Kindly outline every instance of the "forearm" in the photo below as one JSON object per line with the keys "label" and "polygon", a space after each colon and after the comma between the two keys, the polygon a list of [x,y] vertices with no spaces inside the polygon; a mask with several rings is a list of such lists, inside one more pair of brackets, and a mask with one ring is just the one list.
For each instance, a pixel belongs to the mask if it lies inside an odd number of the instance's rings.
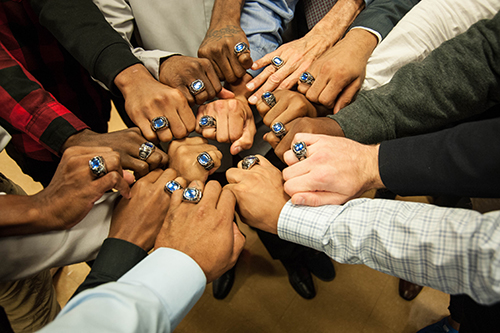
{"label": "forearm", "polygon": [[11,195],[0,195],[0,207],[2,207],[2,213],[0,216],[0,237],[3,237],[15,235],[24,235],[48,231],[41,217],[43,210],[41,210],[33,196]]}
{"label": "forearm", "polygon": [[213,7],[209,30],[222,24],[225,25],[231,25],[240,26],[240,21],[241,13],[245,0],[216,0]]}
{"label": "forearm", "polygon": [[281,212],[278,227],[278,233],[281,238],[323,251],[340,263],[364,264],[379,271],[390,274],[421,285],[426,285],[450,294],[467,294],[482,304],[491,304],[500,300],[499,258],[494,255],[498,250],[500,212],[494,212],[482,215],[471,210],[442,208],[426,204],[386,200],[355,199],[342,206],[325,206],[317,207],[295,206],[288,202]]}

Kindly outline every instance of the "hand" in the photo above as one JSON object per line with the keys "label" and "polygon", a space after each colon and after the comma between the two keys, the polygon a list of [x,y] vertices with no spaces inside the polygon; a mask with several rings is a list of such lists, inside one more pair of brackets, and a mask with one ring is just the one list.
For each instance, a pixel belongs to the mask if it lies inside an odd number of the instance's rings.
{"label": "hand", "polygon": [[[177,173],[189,182],[195,180],[206,181],[209,175],[213,174],[221,165],[222,154],[215,146],[208,144],[206,139],[199,137],[192,137],[179,140],[175,140],[171,142],[168,150],[168,154],[170,158],[169,167],[177,171]],[[210,155],[214,162],[214,167],[208,171],[197,162],[197,157],[201,152],[206,152]]]}
{"label": "hand", "polygon": [[[220,276],[234,265],[245,244],[245,238],[238,229],[237,225],[233,222],[235,201],[234,195],[230,191],[222,190],[219,183],[214,180],[206,184],[201,201],[196,204],[182,201],[182,191],[177,191],[172,194],[170,207],[162,228],[156,240],[155,249],[162,247],[169,247],[180,251],[186,254],[196,261],[206,275],[207,282],[211,282]],[[201,182],[195,181],[189,185],[204,190]]]}
{"label": "hand", "polygon": [[258,155],[260,162],[247,171],[241,168],[242,161],[240,161],[237,168],[231,168],[225,173],[229,184],[224,187],[228,189],[236,196],[238,213],[243,222],[251,226],[277,235],[277,225],[280,213],[283,207],[289,199],[283,188],[283,181],[281,172],[262,156]]}
{"label": "hand", "polygon": [[[244,150],[248,149],[252,146],[254,137],[256,130],[253,114],[245,98],[235,98],[233,99],[220,99],[207,104],[203,105],[198,108],[196,131],[201,134],[206,138],[216,140],[220,142],[232,143],[230,149],[231,154],[235,155]],[[203,115],[209,115],[215,118],[217,122],[216,128],[201,128],[198,123]]]}
{"label": "hand", "polygon": [[[160,67],[160,71],[159,80],[164,84],[181,91],[190,104],[195,104],[202,105],[205,101],[213,99],[217,95],[222,98],[230,98],[235,96],[232,93],[223,88],[215,71],[211,63],[208,59],[197,58],[175,55],[164,60]],[[205,89],[194,96],[191,93],[189,89],[190,84],[197,79],[204,81]]]}
{"label": "hand", "polygon": [[120,159],[123,169],[133,170],[135,174],[136,178],[140,178],[147,174],[148,172],[157,168],[162,168],[166,166],[168,161],[168,155],[157,147],[148,158],[145,162],[139,158],[139,149],[141,145],[147,141],[140,133],[139,128],[132,128],[124,130],[103,134],[99,134],[87,129],[71,136],[63,145],[62,150],[63,151],[70,147],[75,146],[95,147],[106,146],[111,148],[120,154]]}
{"label": "hand", "polygon": [[327,117],[313,118],[303,117],[301,118],[297,118],[286,125],[287,133],[281,140],[272,132],[266,133],[264,136],[264,140],[270,143],[273,148],[276,155],[283,160],[283,154],[290,149],[291,145],[297,141],[294,141],[294,136],[298,133],[310,133],[344,137],[344,134],[339,124],[333,119]]}
{"label": "hand", "polygon": [[348,139],[323,135],[307,134],[298,133],[294,138],[293,142],[303,141],[307,146],[307,158],[297,163],[298,159],[290,149],[284,155],[284,161],[290,166],[283,171],[283,177],[285,181],[285,190],[292,198],[292,203],[299,205],[317,206],[324,205],[339,205],[360,196],[369,189],[380,188],[384,187],[378,171],[378,155],[379,145],[364,145]]}
{"label": "hand", "polygon": [[109,238],[116,238],[125,240],[134,244],[147,251],[153,247],[156,237],[163,224],[170,202],[170,195],[164,191],[165,184],[169,181],[175,179],[185,188],[188,183],[181,177],[176,178],[177,173],[174,169],[160,170],[158,169],[151,172],[147,175],[136,182],[131,189],[131,199],[122,198],[114,209],[109,234]]}
{"label": "hand", "polygon": [[[179,90],[170,87],[157,81],[141,63],[127,68],[117,75],[114,81],[116,86],[120,89],[125,99],[125,108],[130,118],[141,130],[143,135],[147,140],[155,142],[159,141],[166,142],[172,140],[172,135],[176,138],[183,138],[195,129],[195,118],[186,98]],[[169,122],[169,128],[154,132],[151,127],[151,120],[160,116],[165,116]]]}
{"label": "hand", "polygon": [[377,37],[373,34],[363,29],[353,29],[339,42],[315,61],[310,67],[308,71],[316,80],[310,85],[299,82],[298,90],[305,95],[312,102],[321,104],[331,109],[336,113],[344,107],[350,104],[361,87],[365,76],[367,62],[378,42]]}

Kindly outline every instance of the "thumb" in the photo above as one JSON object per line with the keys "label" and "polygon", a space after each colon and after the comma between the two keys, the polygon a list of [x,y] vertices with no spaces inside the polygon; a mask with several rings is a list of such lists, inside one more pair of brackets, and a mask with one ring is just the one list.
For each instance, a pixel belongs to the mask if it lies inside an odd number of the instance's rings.
{"label": "thumb", "polygon": [[297,205],[301,205],[315,207],[325,205],[339,205],[343,204],[350,199],[346,196],[341,194],[330,192],[300,192],[293,195],[291,199],[293,204]]}
{"label": "thumb", "polygon": [[223,99],[230,99],[235,97],[234,93],[230,91],[225,88],[222,88],[222,89],[217,95],[218,98]]}

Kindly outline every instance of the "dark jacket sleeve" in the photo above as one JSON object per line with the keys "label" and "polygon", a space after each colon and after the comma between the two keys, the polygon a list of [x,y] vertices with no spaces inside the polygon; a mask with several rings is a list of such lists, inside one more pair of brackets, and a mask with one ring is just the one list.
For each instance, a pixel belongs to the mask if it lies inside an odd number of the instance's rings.
{"label": "dark jacket sleeve", "polygon": [[480,21],[464,33],[444,43],[422,61],[408,64],[399,69],[389,83],[377,89],[360,93],[356,101],[330,117],[339,123],[347,137],[363,143],[375,143],[400,137],[432,132],[450,124],[484,112],[494,105],[500,103],[500,13],[492,19]]}
{"label": "dark jacket sleeve", "polygon": [[[387,141],[381,143],[379,153],[379,169],[382,181],[389,190],[400,195],[449,195],[471,197],[499,197],[500,181],[500,118],[464,123],[452,128],[433,133]],[[496,116],[500,112],[500,108],[495,108]]]}
{"label": "dark jacket sleeve", "polygon": [[81,64],[94,78],[100,81],[116,94],[119,93],[113,83],[115,76],[128,67],[140,62],[132,53],[128,44],[108,23],[98,9],[91,0],[30,0],[32,7],[39,16],[40,23],[48,29],[58,40]]}

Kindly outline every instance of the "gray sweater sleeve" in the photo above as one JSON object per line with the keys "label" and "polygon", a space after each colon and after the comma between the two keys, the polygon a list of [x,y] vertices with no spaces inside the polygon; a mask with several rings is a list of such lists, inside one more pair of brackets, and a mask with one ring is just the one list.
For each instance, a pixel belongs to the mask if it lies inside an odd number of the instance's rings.
{"label": "gray sweater sleeve", "polygon": [[356,101],[330,117],[338,122],[348,138],[364,143],[375,143],[396,138],[430,132],[440,129],[447,125],[481,113],[500,102],[500,12],[493,19],[480,21],[474,25],[466,32],[444,43],[421,62],[410,63],[398,70],[391,81],[384,86],[374,90],[361,93]]}

